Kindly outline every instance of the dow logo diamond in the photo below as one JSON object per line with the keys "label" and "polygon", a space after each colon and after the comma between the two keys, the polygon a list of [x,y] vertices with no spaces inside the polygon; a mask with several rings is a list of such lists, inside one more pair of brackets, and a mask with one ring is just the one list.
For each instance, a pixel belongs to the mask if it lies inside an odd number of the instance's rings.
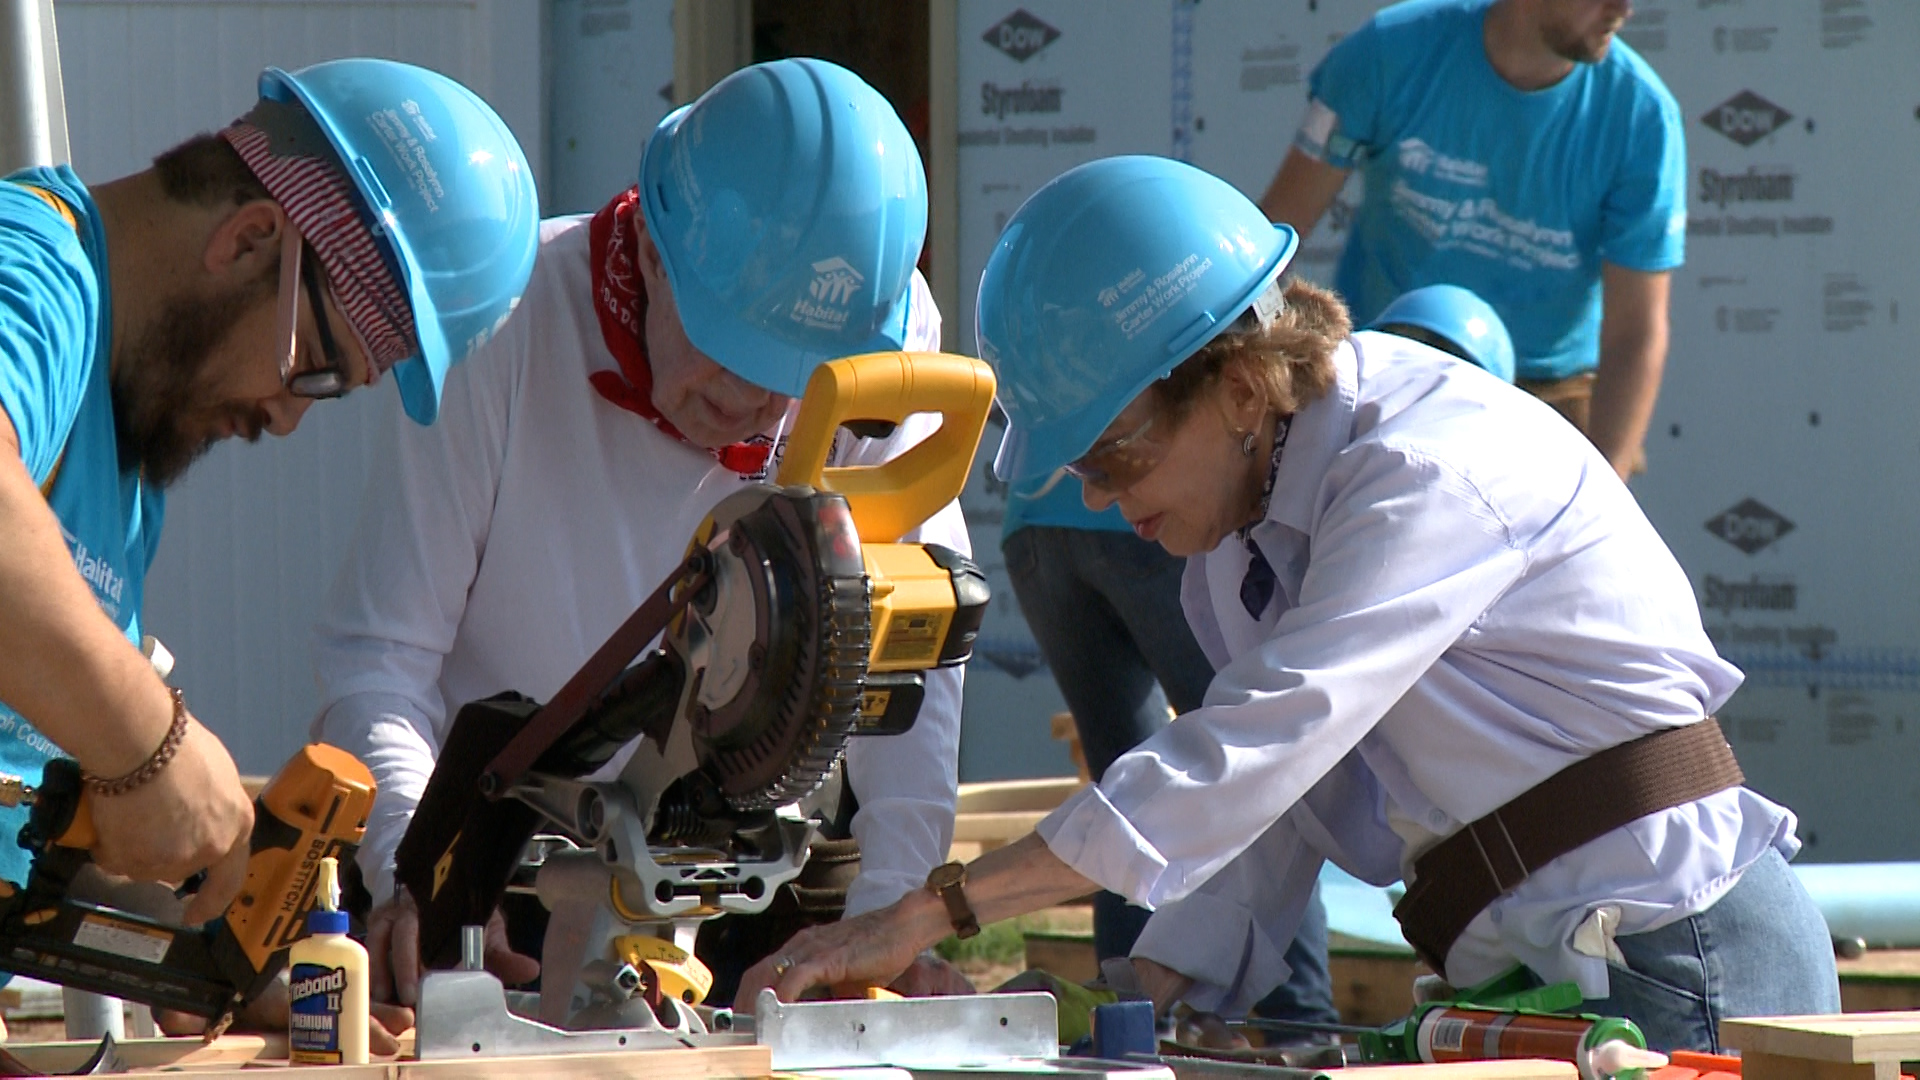
{"label": "dow logo diamond", "polygon": [[1795,528],[1794,523],[1769,507],[1752,498],[1748,498],[1707,521],[1704,528],[1731,545],[1750,555],[1769,546]]}
{"label": "dow logo diamond", "polygon": [[1743,91],[1717,106],[1700,118],[1702,123],[1742,146],[1750,146],[1771,134],[1792,118],[1792,114],[1748,89]]}
{"label": "dow logo diamond", "polygon": [[1016,61],[1024,62],[1062,36],[1060,32],[1023,9],[1018,9],[988,29],[982,40]]}

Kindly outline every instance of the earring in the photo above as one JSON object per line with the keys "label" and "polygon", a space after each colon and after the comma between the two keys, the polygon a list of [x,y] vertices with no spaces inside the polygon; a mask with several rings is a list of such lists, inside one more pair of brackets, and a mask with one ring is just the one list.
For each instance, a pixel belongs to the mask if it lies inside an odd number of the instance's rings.
{"label": "earring", "polygon": [[1243,438],[1241,446],[1244,456],[1251,457],[1254,452],[1254,448],[1256,440],[1256,434],[1252,431],[1248,431]]}

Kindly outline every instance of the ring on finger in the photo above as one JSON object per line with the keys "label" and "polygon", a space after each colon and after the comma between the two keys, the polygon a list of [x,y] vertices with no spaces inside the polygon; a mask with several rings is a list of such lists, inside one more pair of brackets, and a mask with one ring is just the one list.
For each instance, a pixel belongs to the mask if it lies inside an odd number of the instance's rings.
{"label": "ring on finger", "polygon": [[787,955],[782,955],[774,962],[773,973],[776,978],[784,977],[795,965],[793,958]]}

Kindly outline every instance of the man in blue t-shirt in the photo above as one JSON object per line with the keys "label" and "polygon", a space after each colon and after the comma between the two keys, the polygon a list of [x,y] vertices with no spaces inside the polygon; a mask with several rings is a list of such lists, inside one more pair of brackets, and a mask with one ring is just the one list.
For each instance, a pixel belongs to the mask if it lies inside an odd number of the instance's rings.
{"label": "man in blue t-shirt", "polygon": [[[150,170],[90,188],[66,167],[28,169],[0,179],[0,679],[0,771],[37,786],[46,760],[67,755],[81,767],[99,840],[93,855],[102,867],[140,880],[180,881],[205,868],[208,879],[184,912],[188,924],[215,917],[245,884],[253,812],[229,755],[142,653],[142,586],[160,537],[164,489],[216,440],[293,432],[312,399],[337,397],[393,368],[409,415],[430,422],[446,365],[476,345],[509,313],[531,270],[538,206],[523,155],[496,115],[463,88],[434,73],[386,61],[340,60],[291,74],[269,68],[255,109],[217,135],[202,135],[161,155]],[[0,812],[0,879],[25,881],[28,857],[13,843],[25,811]]]}
{"label": "man in blue t-shirt", "polygon": [[1351,170],[1361,169],[1366,191],[1333,282],[1362,326],[1406,290],[1442,282],[1468,287],[1490,302],[1508,324],[1518,356],[1517,383],[1553,404],[1585,431],[1623,478],[1637,470],[1667,351],[1669,272],[1683,262],[1685,138],[1677,104],[1650,67],[1613,35],[1632,9],[1627,0],[1411,0],[1385,9],[1334,47],[1312,75],[1308,110],[1288,155],[1260,203],[1271,218],[1307,232],[1333,201]]}

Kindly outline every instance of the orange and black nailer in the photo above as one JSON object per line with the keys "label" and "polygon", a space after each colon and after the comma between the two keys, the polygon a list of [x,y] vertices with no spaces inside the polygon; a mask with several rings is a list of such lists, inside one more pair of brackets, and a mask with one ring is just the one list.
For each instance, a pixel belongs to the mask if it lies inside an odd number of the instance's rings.
{"label": "orange and black nailer", "polygon": [[375,790],[370,773],[358,759],[332,746],[308,745],[281,769],[257,797],[246,884],[222,917],[197,928],[172,925],[141,914],[75,899],[75,877],[90,865],[95,834],[77,764],[64,758],[49,762],[40,786],[28,789],[16,778],[0,776],[0,805],[31,804],[30,819],[20,832],[20,844],[34,854],[24,889],[0,881],[0,970],[140,1003],[209,1017],[221,1028],[225,1019],[268,986],[285,962],[287,948],[303,933],[321,858],[350,859],[361,838]]}

